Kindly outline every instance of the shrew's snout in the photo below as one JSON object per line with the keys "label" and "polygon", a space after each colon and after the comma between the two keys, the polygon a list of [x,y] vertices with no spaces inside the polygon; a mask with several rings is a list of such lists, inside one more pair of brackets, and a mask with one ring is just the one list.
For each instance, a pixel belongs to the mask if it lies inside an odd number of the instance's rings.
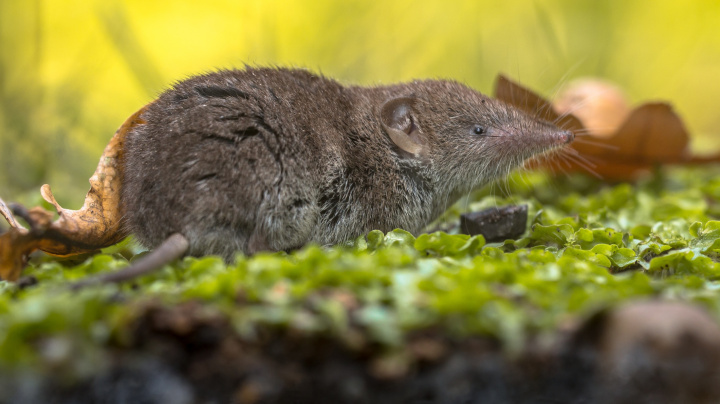
{"label": "shrew's snout", "polygon": [[562,143],[566,144],[570,143],[574,140],[575,136],[573,132],[571,131],[565,130],[567,131],[562,131],[560,134],[561,139],[565,139],[564,140]]}
{"label": "shrew's snout", "polygon": [[564,130],[566,131],[559,131],[554,134],[555,141],[554,143],[558,145],[566,144],[570,143],[574,140],[575,136],[573,132],[568,130]]}

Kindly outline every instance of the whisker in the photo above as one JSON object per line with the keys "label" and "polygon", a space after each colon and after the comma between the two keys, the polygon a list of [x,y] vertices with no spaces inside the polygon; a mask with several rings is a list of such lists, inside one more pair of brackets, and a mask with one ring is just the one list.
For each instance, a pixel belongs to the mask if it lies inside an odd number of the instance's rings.
{"label": "whisker", "polygon": [[610,150],[617,150],[620,148],[619,147],[615,145],[611,145],[598,141],[594,141],[586,138],[582,138],[580,139],[575,139],[575,142],[591,145],[598,147],[603,148]]}
{"label": "whisker", "polygon": [[555,165],[565,176],[569,175],[569,171],[571,167],[571,166],[567,160],[567,157],[563,155],[558,155],[558,157],[559,161],[565,165],[565,167],[559,164]]}
{"label": "whisker", "polygon": [[[564,154],[569,157],[573,157],[579,159],[587,164],[591,165],[594,169],[598,165],[594,163],[587,157],[582,155],[577,152],[577,150],[571,149],[566,149],[563,151],[567,154]],[[594,159],[594,160],[602,164],[603,160],[599,159]]]}
{"label": "whisker", "polygon": [[594,132],[586,128],[572,131],[577,136],[594,136]]}
{"label": "whisker", "polygon": [[582,160],[581,156],[576,156],[569,155],[565,156],[567,157],[576,164],[584,169],[595,177],[601,180],[605,179],[598,173],[594,170],[594,167],[591,168],[586,162]]}

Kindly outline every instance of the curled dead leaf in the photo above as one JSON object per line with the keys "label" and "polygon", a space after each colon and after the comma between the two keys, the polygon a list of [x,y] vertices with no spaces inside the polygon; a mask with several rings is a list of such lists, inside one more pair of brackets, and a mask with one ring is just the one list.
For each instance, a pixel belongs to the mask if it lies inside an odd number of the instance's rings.
{"label": "curled dead leaf", "polygon": [[5,280],[16,281],[27,263],[29,254],[38,249],[55,256],[70,256],[94,251],[115,244],[128,235],[121,223],[120,193],[123,181],[123,171],[121,166],[124,150],[124,144],[127,133],[136,126],[144,123],[141,115],[146,109],[142,108],[124,122],[106,147],[95,172],[89,180],[91,187],[80,210],[70,210],[60,207],[47,184],[41,188],[41,196],[56,208],[59,218],[53,222],[53,214],[39,207],[28,210],[17,206],[14,213],[29,222],[30,229],[26,229],[20,225],[7,205],[0,200],[0,212],[12,227],[0,237],[0,277]]}
{"label": "curled dead leaf", "polygon": [[561,115],[557,112],[549,101],[528,89],[514,82],[502,75],[499,75],[496,80],[495,89],[495,97],[531,115],[555,124],[560,128],[577,132],[584,129],[582,123],[572,114]]}
{"label": "curled dead leaf", "polygon": [[[604,179],[613,180],[631,180],[659,165],[720,161],[720,156],[700,159],[689,156],[689,135],[682,120],[669,104],[660,102],[643,104],[627,113],[622,105],[611,107],[599,105],[582,107],[577,105],[561,105],[562,112],[549,101],[501,75],[497,79],[495,91],[496,97],[531,114],[554,123],[564,129],[571,130],[580,135],[566,150],[570,158],[548,162],[546,166],[555,171],[565,172],[572,171],[591,171]],[[616,127],[611,134],[604,133],[599,136],[590,129],[594,127]],[[612,114],[628,115],[618,126],[618,116]],[[612,103],[618,101],[614,95],[610,99],[601,103]],[[586,98],[578,97],[575,102],[586,102]],[[570,111],[580,111],[579,117],[574,116]]]}
{"label": "curled dead leaf", "polygon": [[12,214],[12,213],[8,207],[2,199],[0,199],[0,212],[12,228],[22,228],[18,222],[17,222]]}

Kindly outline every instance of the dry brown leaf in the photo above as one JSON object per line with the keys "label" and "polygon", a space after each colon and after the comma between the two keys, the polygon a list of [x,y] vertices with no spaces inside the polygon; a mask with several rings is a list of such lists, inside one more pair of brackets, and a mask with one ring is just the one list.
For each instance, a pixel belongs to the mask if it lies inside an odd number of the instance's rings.
{"label": "dry brown leaf", "polygon": [[[496,83],[496,97],[529,113],[555,123],[560,127],[582,134],[569,148],[568,153],[582,156],[587,162],[576,159],[550,162],[546,165],[557,171],[587,171],[588,166],[603,179],[620,180],[634,179],[658,165],[713,161],[717,161],[718,157],[699,159],[691,158],[688,152],[689,136],[681,119],[668,103],[646,103],[632,110],[616,131],[608,135],[594,137],[592,132],[585,134],[588,122],[595,126],[602,126],[602,118],[597,115],[601,109],[595,109],[595,116],[588,110],[581,114],[583,121],[571,114],[561,115],[551,103],[529,90],[503,76],[499,76]],[[583,105],[571,106],[563,105],[564,110],[582,109]],[[606,126],[617,125],[609,120]]]}
{"label": "dry brown leaf", "polygon": [[38,249],[55,256],[70,256],[94,251],[115,244],[128,235],[121,225],[122,214],[119,202],[121,188],[123,183],[121,162],[123,157],[125,137],[132,128],[144,123],[140,115],[146,110],[143,108],[127,119],[117,131],[105,149],[94,175],[89,180],[91,187],[87,194],[83,207],[79,210],[70,210],[62,208],[55,199],[48,184],[42,186],[41,193],[44,199],[54,205],[59,215],[58,219],[53,221],[53,214],[39,207],[28,210],[20,207],[16,209],[16,213],[30,223],[31,229],[26,229],[19,225],[6,205],[0,201],[0,211],[12,228],[0,237],[0,278],[12,281],[17,280],[26,264],[30,253]]}
{"label": "dry brown leaf", "polygon": [[550,122],[555,123],[558,127],[576,132],[584,129],[583,125],[574,115],[570,114],[562,116],[557,113],[551,103],[530,90],[512,81],[504,76],[500,75],[497,78],[495,88],[495,97],[527,113]]}
{"label": "dry brown leaf", "polygon": [[0,198],[0,212],[12,228],[18,228],[18,227],[22,228],[22,227],[15,219],[7,205]]}

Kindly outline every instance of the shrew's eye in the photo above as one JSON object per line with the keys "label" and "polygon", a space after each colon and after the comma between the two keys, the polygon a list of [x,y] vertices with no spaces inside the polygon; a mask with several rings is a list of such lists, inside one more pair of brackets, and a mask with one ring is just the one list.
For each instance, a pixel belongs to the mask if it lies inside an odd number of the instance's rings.
{"label": "shrew's eye", "polygon": [[486,133],[486,129],[483,126],[479,125],[474,125],[472,132],[477,135],[480,135]]}

